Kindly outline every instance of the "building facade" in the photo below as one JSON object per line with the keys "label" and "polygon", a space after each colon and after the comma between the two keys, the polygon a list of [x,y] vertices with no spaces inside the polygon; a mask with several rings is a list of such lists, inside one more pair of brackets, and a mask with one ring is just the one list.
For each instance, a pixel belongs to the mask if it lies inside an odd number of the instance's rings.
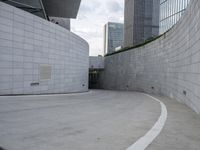
{"label": "building facade", "polygon": [[[25,94],[36,94],[59,93],[83,92],[88,91],[89,46],[87,42],[83,39],[66,29],[61,27],[56,24],[18,8],[0,1],[0,95]],[[65,16],[72,17],[77,14],[64,14]],[[68,7],[71,9],[74,3],[68,3]],[[66,2],[70,2],[69,0],[65,0]]]}
{"label": "building facade", "polygon": [[58,1],[52,0],[0,0],[1,1],[13,6],[28,12],[45,19],[57,24],[65,28],[66,29],[70,30],[70,18],[76,18],[80,4],[81,0],[62,0]]}
{"label": "building facade", "polygon": [[47,19],[46,13],[44,7],[42,0],[0,0],[1,1],[13,6],[14,6],[28,12],[40,17]]}
{"label": "building facade", "polygon": [[[199,43],[200,35],[200,0],[191,0],[184,15],[181,17],[180,22],[176,24],[174,28],[158,39],[144,46],[138,48],[134,48],[129,50],[106,57],[105,58],[105,66],[103,78],[104,89],[115,90],[123,90],[138,91],[166,96],[184,103],[200,114],[200,45],[200,41]],[[188,149],[193,149],[191,148],[185,148]]]}
{"label": "building facade", "polygon": [[122,23],[116,23],[111,22],[107,23],[104,27],[104,54],[109,54],[115,51],[115,49],[123,45],[123,31],[124,27]]}
{"label": "building facade", "polygon": [[128,47],[139,44],[150,38],[157,36],[159,33],[159,12],[160,0],[125,0],[124,27],[124,47]]}
{"label": "building facade", "polygon": [[68,30],[72,29],[71,28],[71,22],[69,18],[54,17],[53,17],[49,17],[50,21],[63,27]]}
{"label": "building facade", "polygon": [[165,32],[171,28],[181,17],[183,15],[190,0],[160,0],[160,25],[159,33],[161,34]]}

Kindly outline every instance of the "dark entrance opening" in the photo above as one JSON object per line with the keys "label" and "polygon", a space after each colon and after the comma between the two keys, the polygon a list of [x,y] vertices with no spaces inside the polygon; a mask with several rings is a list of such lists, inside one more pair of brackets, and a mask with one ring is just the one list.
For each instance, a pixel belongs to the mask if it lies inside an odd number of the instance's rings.
{"label": "dark entrance opening", "polygon": [[89,89],[101,89],[101,83],[100,82],[101,74],[103,70],[104,69],[90,69],[89,72]]}

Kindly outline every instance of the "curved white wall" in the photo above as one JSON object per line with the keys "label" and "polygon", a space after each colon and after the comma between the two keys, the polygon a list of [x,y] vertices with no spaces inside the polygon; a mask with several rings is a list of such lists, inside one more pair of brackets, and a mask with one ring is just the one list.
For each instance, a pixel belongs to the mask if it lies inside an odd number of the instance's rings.
{"label": "curved white wall", "polygon": [[[0,95],[11,94],[31,94],[54,93],[82,92],[88,90],[89,47],[87,42],[76,35],[61,27],[38,17],[4,3],[0,2]],[[48,80],[44,80],[44,78],[48,78]]]}
{"label": "curved white wall", "polygon": [[172,29],[163,36],[155,41],[142,47],[123,52],[109,56],[105,58],[105,68],[103,84],[104,88],[108,89],[131,90],[143,91],[168,96],[177,100],[185,103],[192,108],[198,113],[200,113],[200,0],[191,0],[185,15],[183,17]]}

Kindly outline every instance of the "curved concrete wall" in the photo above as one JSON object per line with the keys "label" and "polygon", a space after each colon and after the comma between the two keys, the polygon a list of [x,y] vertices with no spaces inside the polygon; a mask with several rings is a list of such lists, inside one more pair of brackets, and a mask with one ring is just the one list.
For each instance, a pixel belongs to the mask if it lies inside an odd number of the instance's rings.
{"label": "curved concrete wall", "polygon": [[88,86],[89,48],[88,43],[76,35],[61,27],[38,17],[6,4],[0,2],[0,95],[11,94],[30,94],[53,93],[83,92],[88,90]]}
{"label": "curved concrete wall", "polygon": [[102,80],[104,88],[108,89],[129,90],[134,90],[141,91],[163,95],[173,98],[181,102],[185,103],[192,108],[198,113],[200,113],[200,0],[191,0],[185,15],[181,19],[172,29],[163,36],[157,40],[146,45],[142,47],[112,55],[105,58],[105,65],[104,80]]}

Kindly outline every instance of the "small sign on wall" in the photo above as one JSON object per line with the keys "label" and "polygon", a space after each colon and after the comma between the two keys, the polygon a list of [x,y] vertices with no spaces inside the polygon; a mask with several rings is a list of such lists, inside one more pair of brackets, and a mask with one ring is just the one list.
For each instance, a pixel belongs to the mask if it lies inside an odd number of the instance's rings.
{"label": "small sign on wall", "polygon": [[52,67],[53,66],[47,65],[40,65],[39,71],[40,75],[40,80],[50,80],[51,79]]}

